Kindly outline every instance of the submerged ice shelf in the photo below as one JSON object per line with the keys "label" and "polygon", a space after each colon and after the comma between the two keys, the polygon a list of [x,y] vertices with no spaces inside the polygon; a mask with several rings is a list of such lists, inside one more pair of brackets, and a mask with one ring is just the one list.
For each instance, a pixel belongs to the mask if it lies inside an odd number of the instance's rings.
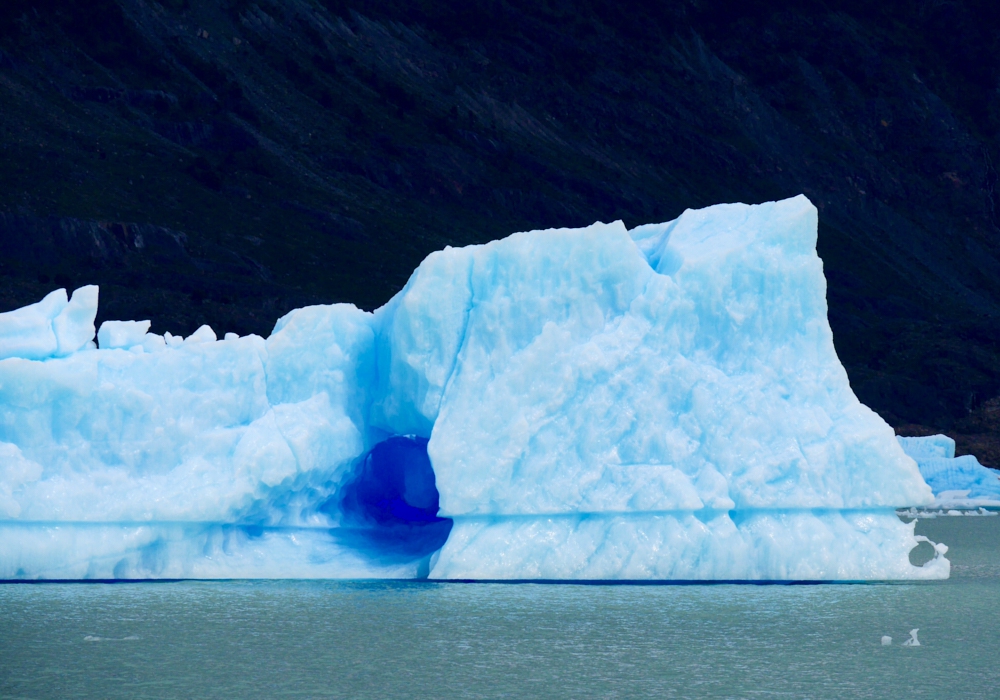
{"label": "submerged ice shelf", "polygon": [[444,579],[636,579],[829,580],[941,578],[950,571],[942,549],[926,566],[913,566],[907,556],[918,540],[894,510],[934,503],[932,493],[886,423],[856,399],[835,352],[827,319],[822,263],[815,253],[817,210],[802,196],[760,206],[722,205],[685,213],[675,221],[628,230],[620,223],[516,234],[485,245],[443,250],[428,256],[398,295],[372,314],[344,304],[297,309],[279,320],[269,338],[217,336],[206,326],[187,339],[151,334],[147,322],[106,322],[93,345],[97,288],[55,292],[39,303],[0,317],[0,578],[351,577],[428,577]]}

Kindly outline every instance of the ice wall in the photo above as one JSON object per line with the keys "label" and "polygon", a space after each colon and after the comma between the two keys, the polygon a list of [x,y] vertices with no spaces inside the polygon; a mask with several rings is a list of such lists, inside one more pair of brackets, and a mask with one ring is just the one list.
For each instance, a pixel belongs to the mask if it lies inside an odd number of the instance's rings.
{"label": "ice wall", "polygon": [[726,205],[686,212],[676,221],[627,231],[621,223],[515,234],[501,241],[430,254],[400,293],[374,314],[346,305],[301,308],[280,319],[270,337],[217,338],[206,326],[187,339],[148,333],[148,322],[105,323],[92,347],[96,289],[74,293],[94,302],[70,324],[91,334],[60,347],[55,325],[68,304],[63,296],[0,317],[0,390],[0,578],[263,577],[427,576],[444,579],[878,579],[947,577],[949,563],[940,555],[922,568],[909,564],[914,528],[895,516],[895,508],[931,504],[933,495],[884,422],[855,398],[835,353],[826,314],[823,265],[815,253],[816,209],[803,197],[756,206]]}

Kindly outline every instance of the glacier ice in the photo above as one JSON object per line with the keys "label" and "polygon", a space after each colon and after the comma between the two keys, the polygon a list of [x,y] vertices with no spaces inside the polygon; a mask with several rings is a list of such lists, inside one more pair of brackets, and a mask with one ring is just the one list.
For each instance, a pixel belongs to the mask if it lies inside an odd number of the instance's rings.
{"label": "glacier ice", "polygon": [[935,495],[935,506],[943,508],[971,508],[1000,506],[1000,474],[980,464],[974,455],[955,456],[955,441],[944,434],[924,437],[901,437],[897,438],[906,453],[916,461],[922,476]]}
{"label": "glacier ice", "polygon": [[947,577],[950,563],[940,554],[920,568],[908,560],[918,540],[894,509],[933,504],[933,494],[884,421],[857,400],[836,355],[827,318],[822,264],[815,252],[817,211],[805,197],[758,205],[722,205],[684,213],[675,221],[627,230],[621,222],[517,234],[484,245],[444,249],[428,256],[397,295],[373,314],[345,304],[299,308],[278,320],[269,338],[217,336],[206,325],[187,338],[150,332],[147,322],[105,322],[93,346],[97,288],[55,292],[38,304],[0,316],[0,510],[0,579],[239,577],[428,577],[438,579],[613,579],[848,580]]}
{"label": "glacier ice", "polygon": [[98,331],[97,336],[99,347],[103,349],[126,348],[142,344],[151,325],[149,320],[143,321],[107,321],[103,323]]}
{"label": "glacier ice", "polygon": [[0,360],[13,357],[39,360],[51,357],[67,356],[81,349],[93,340],[98,300],[98,287],[90,285],[77,289],[69,300],[65,290],[61,289],[52,292],[39,302],[13,311],[0,314]]}

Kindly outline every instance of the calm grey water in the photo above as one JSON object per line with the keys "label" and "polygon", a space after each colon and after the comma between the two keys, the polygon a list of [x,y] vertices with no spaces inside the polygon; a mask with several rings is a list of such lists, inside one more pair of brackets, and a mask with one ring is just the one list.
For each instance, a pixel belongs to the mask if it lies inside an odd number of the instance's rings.
{"label": "calm grey water", "polygon": [[[791,586],[715,585],[657,586],[611,586],[316,582],[195,582],[116,585],[0,585],[0,698],[137,698],[688,697],[889,698],[1000,697],[1000,517],[952,517],[920,521],[918,532],[951,545],[952,579],[943,583]],[[900,646],[913,627],[920,628],[921,648]],[[893,636],[893,646],[879,645],[883,634]]]}

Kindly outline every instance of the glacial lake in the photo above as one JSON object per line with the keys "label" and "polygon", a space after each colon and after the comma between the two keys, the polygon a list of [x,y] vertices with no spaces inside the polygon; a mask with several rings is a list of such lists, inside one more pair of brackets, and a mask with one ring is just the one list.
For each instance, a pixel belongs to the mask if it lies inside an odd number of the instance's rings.
{"label": "glacial lake", "polygon": [[[995,698],[1000,688],[1000,517],[942,517],[918,522],[917,532],[950,545],[951,580],[932,583],[789,585],[574,585],[287,581],[248,581],[115,584],[0,584],[0,698],[550,698],[723,697],[746,698]],[[901,646],[911,628],[919,628],[920,647]],[[894,638],[890,647],[880,644],[883,634]]]}

